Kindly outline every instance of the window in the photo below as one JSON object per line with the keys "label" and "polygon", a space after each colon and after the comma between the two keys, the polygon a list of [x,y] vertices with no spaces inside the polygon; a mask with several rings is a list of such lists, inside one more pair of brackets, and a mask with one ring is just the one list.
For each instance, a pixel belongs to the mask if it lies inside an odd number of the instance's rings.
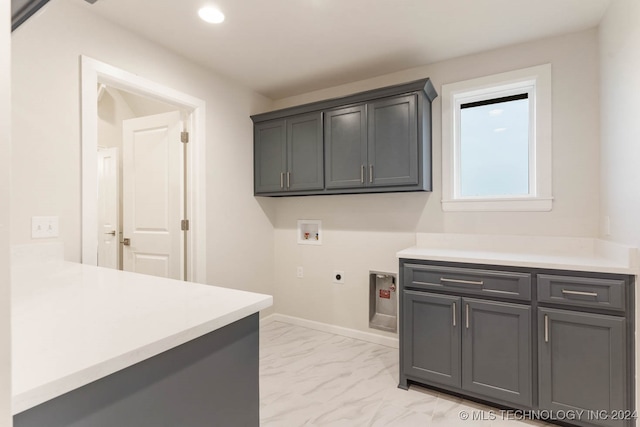
{"label": "window", "polygon": [[442,119],[443,179],[443,211],[550,211],[552,206],[551,182],[551,68],[549,64],[451,84],[443,85]]}

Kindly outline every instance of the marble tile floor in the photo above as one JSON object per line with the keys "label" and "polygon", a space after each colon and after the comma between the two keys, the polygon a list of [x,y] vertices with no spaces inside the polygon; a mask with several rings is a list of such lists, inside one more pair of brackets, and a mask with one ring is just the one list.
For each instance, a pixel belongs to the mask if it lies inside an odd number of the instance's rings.
{"label": "marble tile floor", "polygon": [[[361,426],[382,427],[513,427],[546,426],[550,424],[528,420],[520,421],[504,418],[499,410],[416,386],[411,386],[409,391],[398,389],[398,350],[380,345],[279,322],[272,322],[260,327],[260,377],[261,427],[287,427],[316,426],[355,427]],[[460,417],[463,412],[476,419],[465,420]]]}

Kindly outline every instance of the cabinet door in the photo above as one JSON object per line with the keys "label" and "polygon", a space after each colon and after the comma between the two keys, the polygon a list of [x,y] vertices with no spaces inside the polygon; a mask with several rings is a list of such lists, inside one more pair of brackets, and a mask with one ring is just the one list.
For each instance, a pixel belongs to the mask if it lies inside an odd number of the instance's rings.
{"label": "cabinet door", "polygon": [[326,188],[355,188],[364,186],[367,161],[367,145],[366,112],[364,105],[332,110],[325,113],[325,166]]}
{"label": "cabinet door", "polygon": [[312,113],[287,119],[287,166],[286,186],[288,190],[308,190],[323,189],[324,184],[323,163],[322,113]]}
{"label": "cabinet door", "polygon": [[463,298],[462,303],[463,314],[462,353],[462,389],[477,393],[504,401],[527,406],[532,404],[531,322],[531,307],[523,305]]}
{"label": "cabinet door", "polygon": [[284,181],[283,177],[286,170],[286,130],[285,119],[260,123],[254,126],[254,189],[256,194],[263,193],[284,191]]}
{"label": "cabinet door", "polygon": [[[562,410],[586,410],[608,412],[626,409],[625,382],[626,351],[625,344],[625,319],[621,317],[543,308],[539,308],[538,325],[539,347],[539,408],[557,411]],[[619,420],[595,420],[591,418],[587,421],[596,425],[609,426],[620,426],[625,425]]]}
{"label": "cabinet door", "polygon": [[367,186],[383,186],[416,185],[418,181],[418,161],[419,163],[416,95],[404,95],[406,96],[393,97],[368,104],[368,154],[369,166],[367,172]]}
{"label": "cabinet door", "polygon": [[403,291],[403,323],[403,337],[402,341],[404,358],[403,363],[405,374],[427,381],[456,387],[460,387],[460,298],[451,296],[411,291]]}

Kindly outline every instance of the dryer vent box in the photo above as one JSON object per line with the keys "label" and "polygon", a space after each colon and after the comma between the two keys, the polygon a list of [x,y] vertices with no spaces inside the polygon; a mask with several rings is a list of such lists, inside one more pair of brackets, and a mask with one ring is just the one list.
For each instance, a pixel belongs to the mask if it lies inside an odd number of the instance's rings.
{"label": "dryer vent box", "polygon": [[397,309],[398,305],[397,296],[397,278],[396,274],[384,272],[369,271],[369,327],[390,332],[397,332]]}

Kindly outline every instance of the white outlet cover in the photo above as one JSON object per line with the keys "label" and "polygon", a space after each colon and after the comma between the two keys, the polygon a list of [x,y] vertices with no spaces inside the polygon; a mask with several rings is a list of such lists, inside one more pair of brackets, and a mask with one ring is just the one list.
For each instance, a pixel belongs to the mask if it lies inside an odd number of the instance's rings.
{"label": "white outlet cover", "polygon": [[304,276],[304,271],[303,267],[299,266],[297,268],[297,278],[303,278]]}
{"label": "white outlet cover", "polygon": [[340,284],[344,284],[345,282],[345,278],[344,271],[334,271],[333,274],[333,283]]}
{"label": "white outlet cover", "polygon": [[53,238],[59,236],[59,220],[58,216],[33,216],[32,219],[32,238]]}

